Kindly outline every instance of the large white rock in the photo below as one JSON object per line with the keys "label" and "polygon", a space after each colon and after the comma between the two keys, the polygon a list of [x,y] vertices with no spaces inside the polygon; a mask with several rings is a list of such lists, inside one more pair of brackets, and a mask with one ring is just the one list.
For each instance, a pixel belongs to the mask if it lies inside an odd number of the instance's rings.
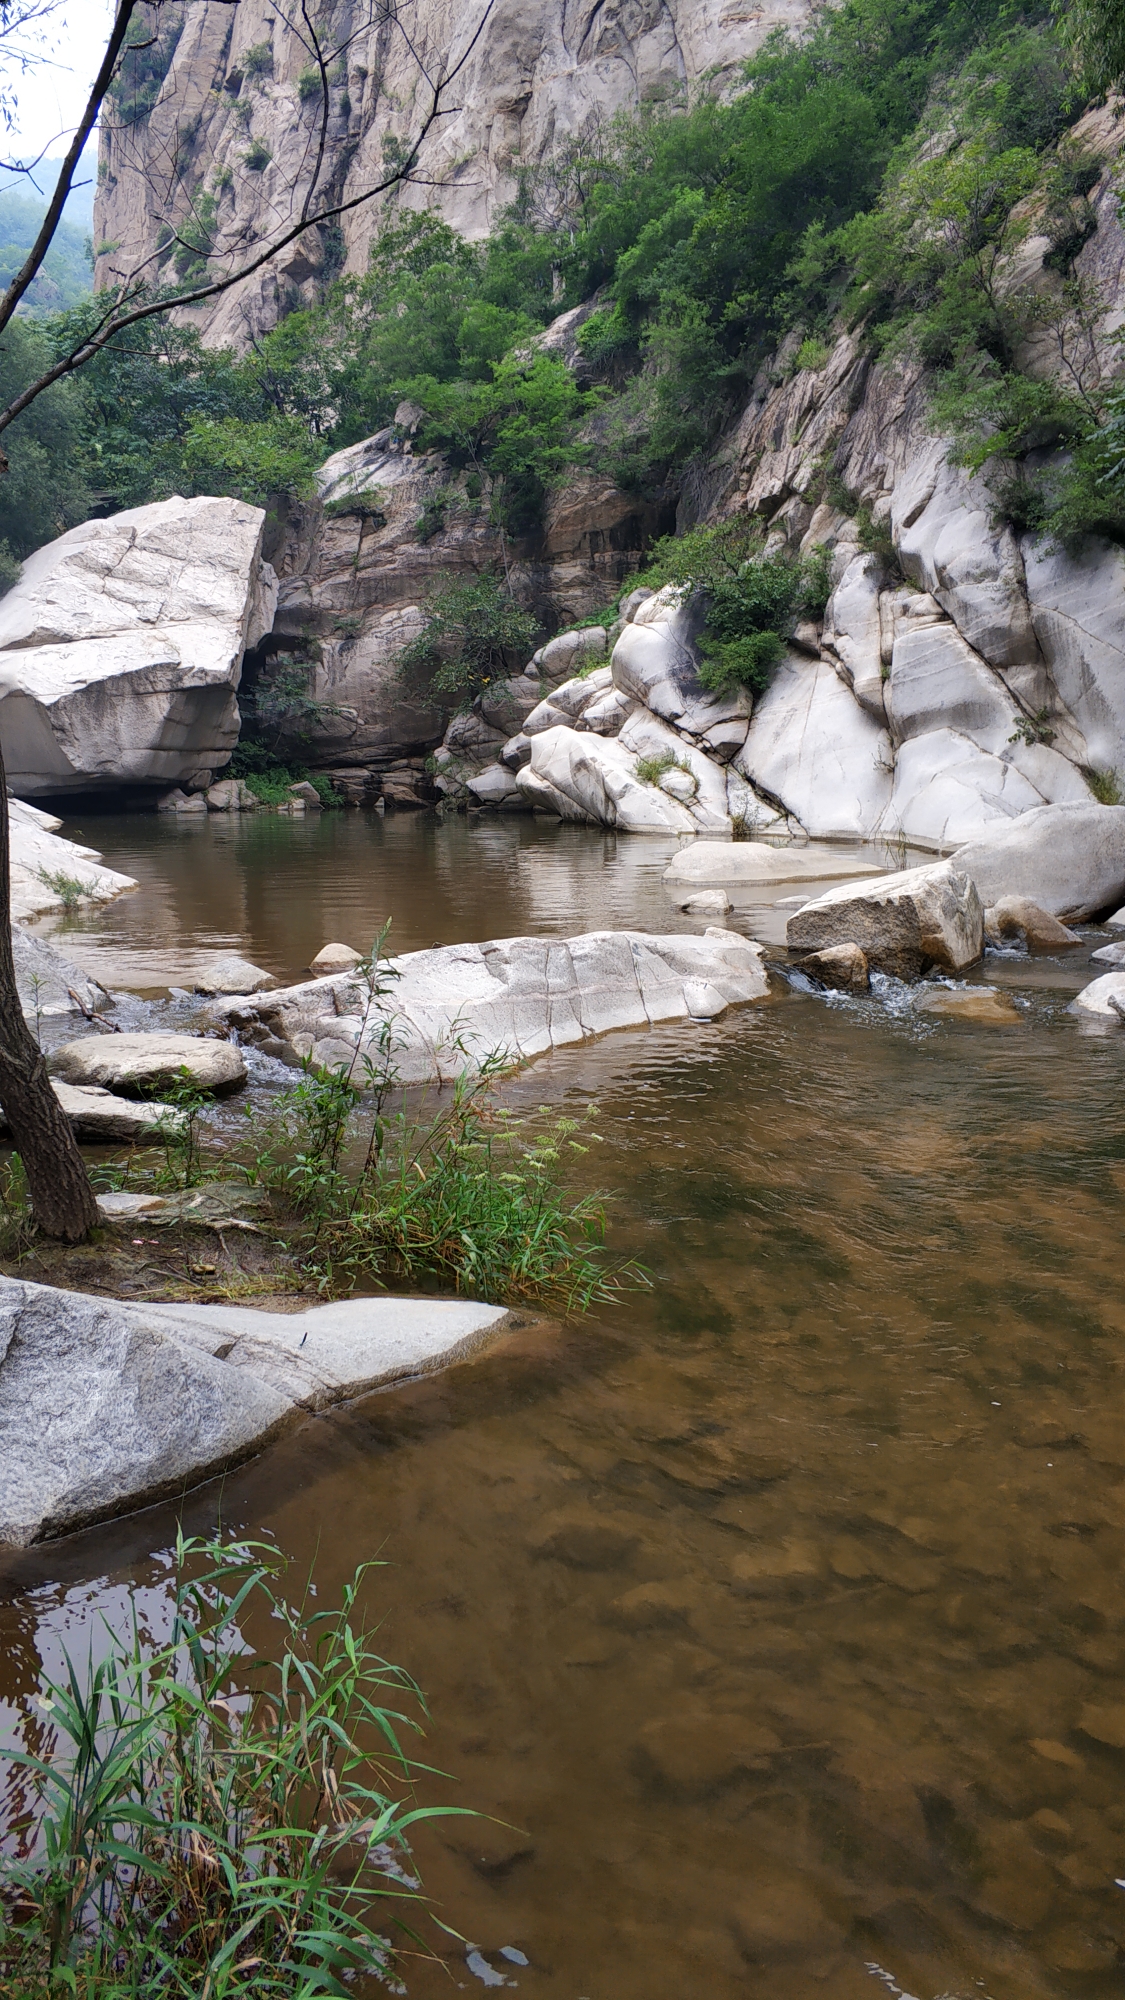
{"label": "large white rock", "polygon": [[874,554],[863,553],[851,559],[826,608],[822,644],[840,662],[840,668],[858,703],[880,724],[884,719],[882,628],[880,608],[881,563]]}
{"label": "large white rock", "polygon": [[0,1546],[25,1546],[174,1492],[244,1458],[306,1412],[450,1364],[504,1328],[509,1315],[501,1308],[457,1300],[379,1298],[344,1301],[289,1315],[218,1306],[138,1306],[0,1278]]}
{"label": "large white rock", "polygon": [[752,704],[748,694],[714,695],[703,687],[699,679],[693,643],[701,621],[700,608],[675,586],[667,586],[638,605],[616,641],[611,661],[613,682],[620,691],[681,731],[699,739],[730,721],[747,719]]}
{"label": "large white rock", "polygon": [[818,952],[850,942],[862,949],[871,967],[902,978],[915,978],[932,967],[956,973],[980,959],[983,949],[983,912],[978,892],[969,877],[948,861],[837,888],[796,912],[787,922],[787,942],[791,948]]}
{"label": "large white rock", "polygon": [[998,754],[1007,747],[1021,714],[1000,679],[968,645],[952,622],[924,623],[903,620],[896,630],[890,674],[885,693],[887,718],[895,746],[933,730],[952,730],[972,738],[981,748]]}
{"label": "large white rock", "polygon": [[175,498],[79,525],[29,558],[17,583],[0,602],[0,717],[9,781],[17,792],[29,795],[103,789],[125,783],[168,787],[227,762],[240,728],[236,695],[244,649],[270,627],[277,583],[260,558],[264,510],[230,498]]}
{"label": "large white rock", "polygon": [[1023,587],[1023,567],[1018,546],[1009,528],[994,526],[995,504],[982,483],[945,461],[946,444],[938,441],[915,457],[903,477],[896,482],[890,504],[890,520],[900,560],[907,575],[940,602],[970,645],[995,667],[1014,667],[1036,659],[1038,651]]}
{"label": "large white rock", "polygon": [[[64,908],[67,900],[66,890],[76,884],[82,898],[90,902],[105,902],[137,886],[136,880],[105,866],[98,851],[63,839],[55,831],[63,822],[22,800],[9,799],[11,914],[15,922],[27,922],[38,916]],[[0,705],[0,725],[4,712]]]}
{"label": "large white rock", "polygon": [[1016,767],[980,747],[971,738],[954,729],[933,729],[901,745],[896,756],[893,789],[886,822],[887,830],[914,845],[946,852],[997,823],[1007,825],[1014,816],[1042,805],[1043,798]]}
{"label": "large white rock", "polygon": [[[702,981],[715,988],[728,1006],[760,999],[769,991],[759,946],[738,934],[714,928],[701,935],[652,935],[636,932],[595,932],[568,939],[523,937],[409,953],[389,962],[390,981],[362,1025],[369,994],[361,982],[346,974],[236,1001],[220,1001],[210,1010],[212,1021],[237,1030],[245,1040],[290,1050],[328,1068],[353,1061],[377,1044],[386,1022],[390,1024],[394,1065],[405,1083],[450,1077],[492,1053],[514,1062],[615,1029],[689,1018],[685,982]],[[364,1080],[361,1060],[354,1074]]]}
{"label": "large white rock", "polygon": [[1038,807],[1009,822],[997,824],[955,851],[955,864],[973,879],[987,908],[1010,896],[1027,897],[1055,916],[1077,920],[1117,906],[1125,893],[1125,807],[1110,807],[1091,802]]}
{"label": "large white rock", "polygon": [[1071,1011],[1080,1017],[1116,1025],[1125,1021],[1125,972],[1118,971],[1101,974],[1080,991],[1071,1004]]}
{"label": "large white rock", "polygon": [[881,831],[891,798],[893,769],[892,746],[886,730],[864,711],[830,664],[794,652],[788,653],[755,711],[745,744],[733,764],[759,791],[778,801],[814,838],[872,839]]}
{"label": "large white rock", "polygon": [[1080,552],[1071,554],[1052,542],[1025,538],[1023,545],[1027,590],[1035,631],[1055,687],[1084,735],[1088,761],[1095,769],[1125,771],[1125,550],[1091,537]]}
{"label": "large white rock", "polygon": [[[637,709],[615,739],[558,725],[532,737],[530,761],[517,772],[515,782],[524,798],[538,810],[556,813],[560,818],[641,833],[715,833],[730,830],[724,773],[697,750],[642,709]],[[680,799],[656,783],[645,782],[637,773],[638,758],[669,754],[691,766],[693,788],[688,799]]]}

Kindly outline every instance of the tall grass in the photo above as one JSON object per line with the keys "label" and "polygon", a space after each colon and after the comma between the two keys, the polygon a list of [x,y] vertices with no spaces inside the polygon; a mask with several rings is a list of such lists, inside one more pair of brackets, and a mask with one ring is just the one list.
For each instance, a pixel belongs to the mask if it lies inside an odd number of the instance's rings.
{"label": "tall grass", "polygon": [[575,1119],[542,1117],[532,1132],[495,1102],[503,1065],[498,1058],[465,1070],[447,1090],[430,1089],[392,1113],[397,1081],[384,1045],[380,1058],[366,1061],[362,1078],[353,1070],[322,1074],[310,1070],[285,1097],[255,1161],[254,1174],[285,1197],[305,1223],[304,1261],[333,1290],[372,1279],[439,1283],[486,1300],[554,1302],[567,1310],[585,1310],[644,1280],[636,1265],[609,1266],[604,1260],[605,1214],[601,1196],[568,1196],[565,1173],[594,1136]]}
{"label": "tall grass", "polygon": [[[24,1790],[6,1840],[23,1858],[0,1858],[0,1988],[9,2000],[40,2000],[63,1991],[82,2000],[310,2000],[312,1995],[356,1995],[371,1978],[402,1993],[398,1951],[424,1948],[415,1928],[425,1909],[404,1839],[413,1823],[455,1808],[421,1806],[412,1800],[414,1779],[423,1770],[403,1746],[425,1705],[410,1677],[381,1658],[355,1611],[361,1569],[333,1611],[290,1605],[277,1587],[283,1562],[271,1543],[179,1540],[170,1637],[161,1645],[143,1639],[138,1615],[126,1634],[106,1626],[105,1658],[81,1668],[67,1656],[65,1677],[41,1694],[38,1746],[6,1755],[23,1772]],[[261,1658],[248,1643],[243,1627],[251,1615],[278,1630],[277,1654]]]}

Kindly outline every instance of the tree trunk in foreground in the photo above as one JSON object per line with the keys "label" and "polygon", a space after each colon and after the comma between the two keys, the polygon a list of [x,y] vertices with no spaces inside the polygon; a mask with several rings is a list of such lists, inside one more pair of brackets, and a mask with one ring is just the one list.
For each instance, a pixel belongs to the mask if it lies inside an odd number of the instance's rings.
{"label": "tree trunk in foreground", "polygon": [[19,997],[12,952],[8,797],[3,755],[0,747],[0,1100],[26,1174],[34,1220],[46,1234],[74,1243],[84,1238],[99,1219],[94,1194],[73,1132],[52,1087],[43,1054],[27,1026]]}

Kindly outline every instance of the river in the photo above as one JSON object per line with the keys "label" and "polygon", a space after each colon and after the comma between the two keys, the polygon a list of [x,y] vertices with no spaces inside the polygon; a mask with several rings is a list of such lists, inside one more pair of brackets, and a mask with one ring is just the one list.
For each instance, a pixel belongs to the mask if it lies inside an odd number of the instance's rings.
{"label": "river", "polygon": [[[1125,1039],[1081,1033],[1066,1005],[1091,973],[1086,949],[1062,959],[990,958],[981,975],[1014,991],[1022,1020],[1006,1029],[911,1015],[888,994],[847,1002],[788,989],[712,1024],[617,1034],[534,1065],[508,1088],[514,1105],[598,1106],[577,1181],[609,1190],[612,1247],[649,1267],[653,1288],[588,1321],[534,1328],[470,1365],[311,1423],[182,1509],[187,1528],[269,1529],[303,1572],[315,1557],[322,1600],[369,1558],[383,1649],[425,1688],[433,1718],[425,1755],[455,1781],[440,1794],[504,1824],[440,1823],[418,1840],[419,1867],[444,1919],[474,1945],[407,1977],[422,1998],[507,1980],[532,2000],[833,2000],[1119,1993],[1125,1928],[1125,1313],[1120,1278],[1125,1165]],[[363,946],[388,915],[395,946],[609,926],[693,928],[661,890],[665,843],[527,823],[352,816],[181,824],[148,818],[86,820],[81,831],[142,888],[57,933],[87,963],[149,992],[188,976],[195,952],[230,946],[288,977],[329,937]],[[0,1562],[0,1691],[9,1712],[131,1585],[158,1621],[176,1512],[166,1507]],[[745,904],[731,921],[779,939],[785,912]]]}

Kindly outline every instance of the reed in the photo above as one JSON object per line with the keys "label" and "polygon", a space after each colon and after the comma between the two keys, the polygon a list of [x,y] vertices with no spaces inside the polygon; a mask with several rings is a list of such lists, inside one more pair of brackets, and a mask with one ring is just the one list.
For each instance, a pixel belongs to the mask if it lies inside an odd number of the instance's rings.
{"label": "reed", "polygon": [[[425,1712],[421,1693],[405,1672],[382,1659],[356,1609],[364,1571],[357,1572],[337,1609],[313,1609],[311,1587],[296,1607],[279,1590],[284,1561],[270,1542],[215,1539],[178,1540],[170,1637],[161,1645],[144,1638],[137,1609],[128,1633],[107,1626],[82,1670],[68,1656],[64,1680],[46,1685],[25,1736],[35,1747],[5,1753],[20,1779],[0,1861],[0,1988],[9,2000],[42,2000],[64,1991],[77,2000],[309,2000],[314,1995],[356,1995],[371,1979],[402,1993],[401,1952],[429,1952],[416,1928],[427,1914],[405,1839],[414,1823],[455,1808],[417,1804],[414,1783],[424,1770],[404,1746]],[[262,1657],[245,1637],[249,1619],[278,1631],[278,1649]]]}

